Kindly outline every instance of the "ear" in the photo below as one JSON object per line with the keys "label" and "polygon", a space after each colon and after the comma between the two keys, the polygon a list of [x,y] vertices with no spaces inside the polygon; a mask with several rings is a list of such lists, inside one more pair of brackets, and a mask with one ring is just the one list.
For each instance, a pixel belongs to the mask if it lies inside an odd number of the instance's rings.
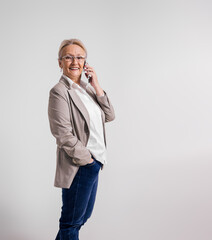
{"label": "ear", "polygon": [[58,63],[60,68],[63,68],[62,61],[58,59]]}

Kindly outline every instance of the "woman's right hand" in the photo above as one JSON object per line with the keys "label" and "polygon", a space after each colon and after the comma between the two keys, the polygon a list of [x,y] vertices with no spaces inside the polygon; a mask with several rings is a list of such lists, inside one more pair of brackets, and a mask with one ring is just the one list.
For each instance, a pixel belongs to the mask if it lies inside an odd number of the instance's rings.
{"label": "woman's right hand", "polygon": [[93,162],[94,160],[92,157],[91,160],[90,159],[89,164]]}

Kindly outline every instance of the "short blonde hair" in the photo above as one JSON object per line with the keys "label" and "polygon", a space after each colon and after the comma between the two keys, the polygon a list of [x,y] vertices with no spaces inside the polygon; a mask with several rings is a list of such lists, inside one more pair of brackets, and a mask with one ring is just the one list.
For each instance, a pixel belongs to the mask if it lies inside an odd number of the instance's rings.
{"label": "short blonde hair", "polygon": [[74,44],[79,46],[85,51],[86,57],[87,59],[87,51],[83,43],[78,39],[66,39],[68,40],[63,40],[59,48],[58,57],[59,61],[60,59],[61,61],[63,48],[69,45]]}

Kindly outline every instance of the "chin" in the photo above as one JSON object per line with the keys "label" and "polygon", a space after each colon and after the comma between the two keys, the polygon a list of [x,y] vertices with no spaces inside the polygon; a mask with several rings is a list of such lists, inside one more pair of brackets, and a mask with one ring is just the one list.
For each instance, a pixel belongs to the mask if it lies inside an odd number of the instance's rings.
{"label": "chin", "polygon": [[73,77],[73,79],[77,79],[81,77],[81,73],[80,75],[78,74],[70,74],[69,72],[68,77],[72,79]]}

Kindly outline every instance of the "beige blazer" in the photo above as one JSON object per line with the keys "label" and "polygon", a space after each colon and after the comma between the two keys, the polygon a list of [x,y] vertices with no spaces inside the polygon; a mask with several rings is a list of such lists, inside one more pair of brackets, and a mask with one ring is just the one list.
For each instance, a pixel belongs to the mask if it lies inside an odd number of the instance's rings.
{"label": "beige blazer", "polygon": [[[49,97],[48,114],[51,132],[56,139],[57,149],[56,171],[55,176],[54,186],[61,188],[69,188],[80,166],[86,165],[91,159],[91,153],[86,147],[90,132],[89,133],[90,125],[89,114],[86,108],[80,98],[67,80],[62,76],[57,84],[49,91]],[[97,96],[94,89],[90,86],[86,88],[86,90],[100,108],[101,112],[103,127],[105,146],[106,144],[105,123],[114,120],[115,116],[113,107],[105,91],[104,92],[104,96]]]}

